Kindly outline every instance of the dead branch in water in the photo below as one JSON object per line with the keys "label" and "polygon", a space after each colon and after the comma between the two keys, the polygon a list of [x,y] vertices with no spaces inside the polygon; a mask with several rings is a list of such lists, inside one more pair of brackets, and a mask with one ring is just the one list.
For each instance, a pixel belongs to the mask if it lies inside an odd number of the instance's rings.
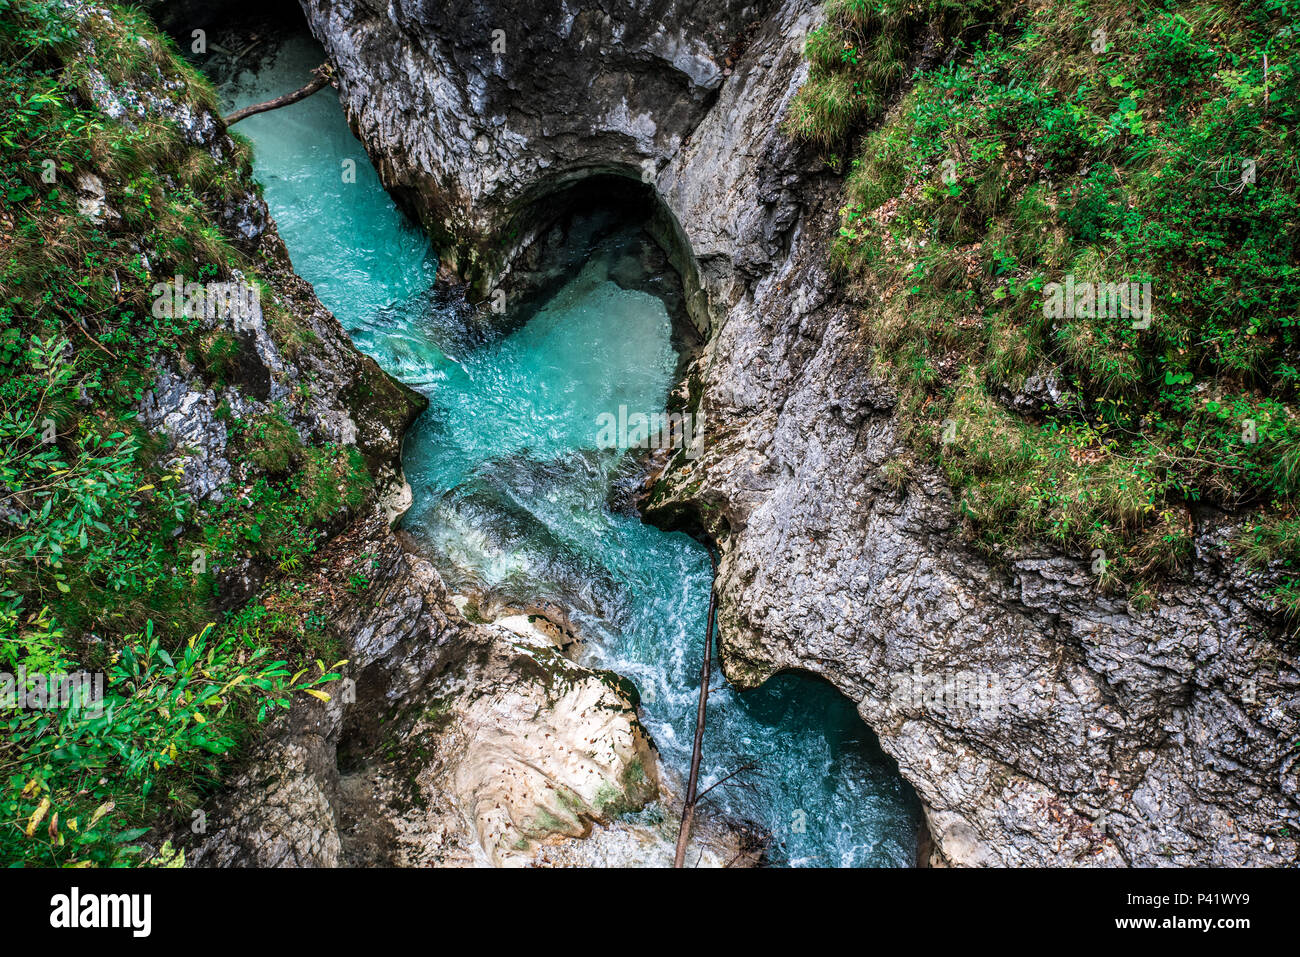
{"label": "dead branch in water", "polygon": [[228,127],[241,120],[253,115],[291,105],[315,93],[331,82],[333,78],[333,69],[327,62],[313,70],[313,79],[302,88],[274,99],[237,110],[224,119],[224,123]]}
{"label": "dead branch in water", "polygon": [[700,682],[700,690],[697,708],[697,719],[688,784],[676,848],[674,868],[683,868],[697,801],[696,791],[702,751],[702,744],[710,679],[712,642],[717,600],[715,584],[717,569],[717,560],[711,546],[709,552],[713,575],[710,588],[710,598],[706,628],[706,636]]}

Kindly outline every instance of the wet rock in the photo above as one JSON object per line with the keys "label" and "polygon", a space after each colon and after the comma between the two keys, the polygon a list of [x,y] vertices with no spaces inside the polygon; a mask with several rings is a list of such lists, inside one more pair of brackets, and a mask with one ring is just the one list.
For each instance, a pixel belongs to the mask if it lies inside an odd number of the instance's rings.
{"label": "wet rock", "polygon": [[[382,181],[414,210],[440,243],[443,273],[469,280],[485,293],[512,252],[495,241],[520,209],[542,194],[598,171],[653,178],[705,113],[723,78],[720,63],[745,24],[772,5],[771,1],[710,0],[706,2],[606,0],[593,4],[523,5],[496,0],[464,7],[405,0],[340,4],[308,0],[303,5],[313,31],[340,72],[340,95],[353,126],[377,163]],[[526,218],[514,221],[511,232],[526,239],[533,224]]]}

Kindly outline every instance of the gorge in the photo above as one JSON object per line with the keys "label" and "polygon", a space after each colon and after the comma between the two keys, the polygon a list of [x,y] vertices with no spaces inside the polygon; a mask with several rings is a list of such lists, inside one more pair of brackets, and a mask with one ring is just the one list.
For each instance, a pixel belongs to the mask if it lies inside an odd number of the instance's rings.
{"label": "gorge", "polygon": [[[703,459],[670,474],[646,514],[693,512],[724,544],[720,575],[722,663],[729,680],[745,688],[789,668],[822,674],[848,695],[921,795],[939,858],[965,863],[1216,863],[1289,859],[1295,794],[1294,760],[1281,752],[1296,730],[1293,708],[1243,708],[1240,697],[1263,660],[1275,662],[1278,703],[1294,694],[1294,658],[1271,635],[1260,586],[1227,556],[1225,519],[1208,515],[1197,533],[1197,562],[1148,611],[1093,591],[1080,559],[1039,548],[994,564],[960,545],[942,477],[922,467],[899,494],[882,473],[899,451],[890,386],[871,377],[851,305],[833,292],[821,251],[837,208],[832,176],[781,132],[780,122],[806,72],[800,46],[821,15],[817,5],[792,1],[756,9],[738,4],[619,6],[583,14],[487,6],[459,16],[401,3],[382,12],[366,4],[306,3],[309,21],[339,69],[342,101],[384,180],[455,253],[451,262],[473,286],[488,290],[510,262],[484,242],[546,185],[611,166],[644,170],[689,243],[699,278],[685,277],[694,319],[710,332],[699,383],[711,432]],[[997,718],[900,706],[890,691],[917,663],[932,672],[995,674],[1009,699]],[[717,36],[744,38],[705,57],[693,17],[707,17]],[[492,53],[489,23],[508,24],[506,53]],[[635,98],[657,84],[673,87],[649,108]],[[538,62],[556,63],[556,74],[537,72]]]}
{"label": "gorge", "polygon": [[[1230,409],[1238,388],[1283,464],[1293,442],[1289,392],[1204,362],[1175,368],[1191,337],[1143,350],[1143,326],[1102,333],[1041,312],[1037,281],[1108,260],[1061,254],[1123,234],[1105,173],[1116,140],[1174,128],[1185,104],[1104,108],[1097,143],[1043,172],[1063,120],[1054,112],[1033,141],[975,136],[979,122],[1021,122],[1031,88],[997,71],[1056,47],[1066,94],[1109,96],[1088,53],[1088,11],[986,10],[814,0],[599,0],[591,5],[308,0],[267,9],[150,9],[203,79],[173,69],[160,39],[143,41],[149,63],[123,78],[85,51],[119,41],[115,8],[65,0],[86,88],[98,114],[146,129],[159,115],[182,131],[174,155],[204,154],[230,177],[195,186],[196,238],[237,251],[213,275],[258,278],[262,306],[254,317],[183,330],[118,391],[197,512],[158,531],[167,564],[199,548],[217,570],[196,574],[193,620],[176,614],[175,652],[212,617],[249,649],[261,641],[322,679],[298,689],[197,787],[176,787],[143,855],[175,846],[191,866],[665,865],[670,862],[695,720],[696,677],[711,586],[718,597],[718,676],[710,692],[701,789],[711,787],[692,847],[692,866],[1282,866],[1300,855],[1300,674],[1290,611],[1290,472],[1277,465],[1268,495],[1171,478],[1204,467],[1199,408]],[[698,448],[604,448],[598,422],[625,411],[700,416]],[[77,187],[82,218],[129,234],[139,191],[119,156]],[[1159,383],[1186,419],[1168,431],[1114,410],[1148,400],[1140,385],[1097,384],[1089,360],[1121,381],[1129,353],[1151,361],[1132,378]],[[225,129],[218,116],[299,87],[326,61],[337,86]],[[1216,434],[1225,471],[1250,470],[1234,418]],[[1152,284],[1156,331],[1175,325],[1181,305],[1159,273]],[[858,104],[838,135],[820,136],[807,117],[840,117],[836,89]],[[173,267],[155,242],[140,240],[145,272]],[[988,331],[991,355],[967,365],[970,330]],[[116,351],[132,336],[89,326],[84,337]],[[123,268],[104,271],[105,303],[123,300]],[[1197,436],[1178,460],[1151,435]],[[1273,551],[1246,548],[1263,527],[1283,529]],[[1139,435],[1157,453],[1143,461],[1114,435]],[[121,631],[144,634],[145,612],[124,607]],[[181,167],[152,194],[156,205],[190,174]],[[1084,437],[1038,458],[1032,442]],[[1289,324],[1269,333],[1286,368]],[[1156,54],[1124,70],[1169,73]],[[999,456],[1043,470],[1004,476]],[[1109,528],[1108,497],[1134,499]],[[313,510],[302,531],[288,517],[299,500]],[[1075,190],[1040,203],[1055,176]],[[1270,12],[1241,29],[1276,33]],[[43,628],[30,605],[12,620]],[[1244,85],[1227,93],[1266,110]]]}
{"label": "gorge", "polygon": [[[583,639],[582,660],[627,678],[637,688],[641,716],[666,772],[682,776],[689,760],[696,672],[710,573],[701,549],[680,533],[664,536],[629,514],[606,508],[612,487],[639,478],[623,452],[597,453],[596,426],[605,409],[662,409],[680,361],[669,341],[697,339],[674,288],[660,292],[678,313],[678,335],[656,291],[678,279],[630,210],[592,208],[564,226],[569,249],[557,250],[575,272],[523,322],[507,313],[496,320],[509,334],[476,329],[468,306],[431,290],[436,260],[423,239],[388,202],[332,99],[322,97],[281,113],[249,119],[242,128],[254,146],[254,168],[299,274],[308,279],[357,344],[400,380],[427,393],[431,407],[408,433],[402,464],[415,498],[400,527],[403,539],[430,558],[449,587],[473,594],[471,613],[506,619],[502,611],[546,604],[564,609],[563,621]],[[788,675],[743,696],[718,688],[712,698],[703,787],[752,762],[752,779],[735,797],[719,791],[719,810],[772,836],[767,861],[837,865],[912,864],[917,852],[914,802],[847,702],[811,679]],[[267,52],[265,67],[229,81],[232,109],[265,99],[322,60],[319,48],[300,35]],[[350,155],[358,164],[358,182],[333,173]]]}

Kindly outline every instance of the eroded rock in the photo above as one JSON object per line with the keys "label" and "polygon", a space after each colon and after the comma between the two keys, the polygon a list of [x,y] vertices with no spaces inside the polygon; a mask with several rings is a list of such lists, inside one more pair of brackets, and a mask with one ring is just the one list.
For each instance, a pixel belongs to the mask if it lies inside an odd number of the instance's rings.
{"label": "eroded rock", "polygon": [[[497,0],[466,6],[363,0],[345,4],[307,0],[303,5],[313,32],[325,47],[341,78],[340,94],[354,128],[374,158],[382,181],[415,211],[440,244],[443,274],[454,274],[489,290],[500,270],[527,241],[532,222],[514,220],[521,209],[568,182],[600,171],[652,178],[681,147],[723,81],[727,51],[748,25],[773,5],[769,0],[653,0],[521,5]],[[518,241],[504,249],[497,240],[510,231]]]}

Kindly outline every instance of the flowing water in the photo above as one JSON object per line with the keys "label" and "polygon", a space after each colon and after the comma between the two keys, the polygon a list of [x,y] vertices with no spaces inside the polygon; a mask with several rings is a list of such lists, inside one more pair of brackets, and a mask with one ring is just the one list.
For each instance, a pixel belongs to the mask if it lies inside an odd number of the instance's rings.
{"label": "flowing water", "polygon": [[[642,716],[670,777],[683,780],[690,758],[711,568],[705,548],[684,534],[663,532],[609,506],[611,487],[637,473],[630,455],[596,447],[597,418],[602,412],[663,410],[678,365],[665,301],[625,280],[643,266],[629,230],[604,231],[582,266],[550,300],[505,337],[486,343],[466,334],[465,311],[432,285],[437,261],[423,233],[396,210],[346,123],[336,96],[326,90],[292,107],[249,118],[237,128],[255,144],[254,168],[296,267],[361,347],[391,373],[429,396],[431,406],[408,435],[403,464],[416,498],[403,526],[434,558],[452,588],[490,593],[516,603],[547,599],[567,609],[586,644],[586,661],[630,677],[642,694]],[[759,767],[712,792],[708,801],[730,815],[758,822],[773,835],[772,862],[815,866],[908,866],[915,860],[919,815],[917,800],[847,700],[823,681],[788,673],[752,692],[736,693],[714,671],[700,788],[751,761]],[[324,56],[309,38],[289,39],[257,69],[226,83],[221,91],[231,107],[258,102],[298,87]]]}

